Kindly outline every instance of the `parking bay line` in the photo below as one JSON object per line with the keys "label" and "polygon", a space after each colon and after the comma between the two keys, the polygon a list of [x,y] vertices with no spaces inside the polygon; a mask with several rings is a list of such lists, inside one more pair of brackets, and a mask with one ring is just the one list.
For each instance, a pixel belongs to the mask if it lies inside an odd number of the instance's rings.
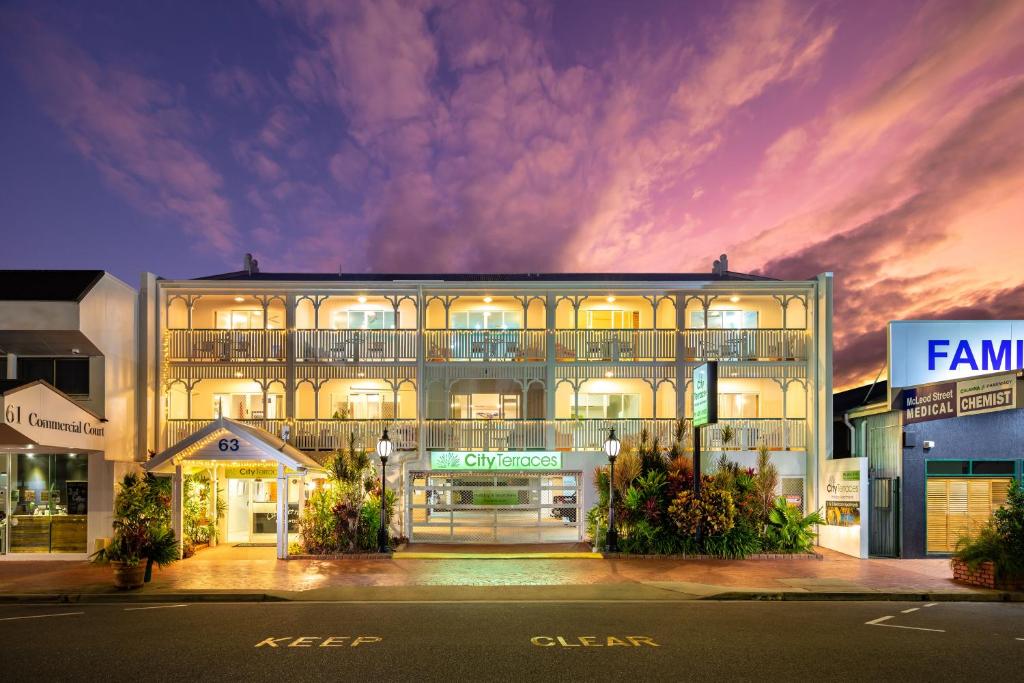
{"label": "parking bay line", "polygon": [[85,612],[68,612],[66,613],[56,613],[36,615],[21,616],[15,617],[0,618],[0,621],[6,621],[28,619],[32,619],[54,617],[64,616],[81,615]]}
{"label": "parking bay line", "polygon": [[187,604],[174,604],[172,605],[161,605],[157,606],[137,607],[125,608],[124,612],[125,611],[132,611],[151,610],[155,609],[176,608],[187,607]]}
{"label": "parking bay line", "polygon": [[945,630],[919,627],[897,625],[893,624],[886,624],[881,622],[894,618],[892,615],[888,615],[866,622],[865,625],[869,625],[895,628],[911,630],[917,630],[933,632],[945,632]]}

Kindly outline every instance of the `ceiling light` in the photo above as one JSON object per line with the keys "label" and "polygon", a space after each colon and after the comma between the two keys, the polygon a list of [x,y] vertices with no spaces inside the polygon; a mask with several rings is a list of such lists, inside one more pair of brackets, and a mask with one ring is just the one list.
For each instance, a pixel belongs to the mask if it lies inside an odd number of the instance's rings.
{"label": "ceiling light", "polygon": [[614,303],[616,299],[614,296],[609,296],[605,299],[609,303]]}
{"label": "ceiling light", "polygon": [[33,449],[34,447],[34,445],[32,444],[27,444],[26,447],[28,449]]}
{"label": "ceiling light", "polygon": [[240,296],[235,296],[234,299],[235,302],[239,302],[240,303],[244,301],[244,297]]}
{"label": "ceiling light", "polygon": [[491,303],[493,300],[494,299],[490,296],[485,296],[483,299],[484,303]]}
{"label": "ceiling light", "polygon": [[739,302],[740,301],[740,297],[736,295],[734,295],[729,298],[730,302],[735,303]]}
{"label": "ceiling light", "polygon": [[367,301],[367,297],[365,296],[359,296],[357,301],[361,304],[365,304]]}
{"label": "ceiling light", "polygon": [[613,376],[613,372],[611,371],[606,371],[605,373],[605,377],[608,378],[614,377]]}

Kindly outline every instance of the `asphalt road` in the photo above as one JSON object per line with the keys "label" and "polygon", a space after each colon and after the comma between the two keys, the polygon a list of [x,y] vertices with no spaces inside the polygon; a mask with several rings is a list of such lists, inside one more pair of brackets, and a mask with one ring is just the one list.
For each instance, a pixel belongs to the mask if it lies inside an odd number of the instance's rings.
{"label": "asphalt road", "polygon": [[67,681],[263,680],[540,681],[605,680],[806,680],[1024,680],[1024,604],[848,602],[577,602],[401,603],[286,603],[155,605],[0,605],[0,675],[4,680]]}

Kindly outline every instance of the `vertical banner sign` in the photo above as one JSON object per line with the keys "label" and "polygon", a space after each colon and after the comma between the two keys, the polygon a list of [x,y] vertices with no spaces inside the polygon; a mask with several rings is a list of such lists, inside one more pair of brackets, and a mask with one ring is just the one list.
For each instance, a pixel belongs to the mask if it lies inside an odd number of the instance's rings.
{"label": "vertical banner sign", "polygon": [[711,361],[696,367],[694,371],[693,382],[694,391],[693,406],[693,424],[695,428],[716,423],[718,419],[717,361]]}

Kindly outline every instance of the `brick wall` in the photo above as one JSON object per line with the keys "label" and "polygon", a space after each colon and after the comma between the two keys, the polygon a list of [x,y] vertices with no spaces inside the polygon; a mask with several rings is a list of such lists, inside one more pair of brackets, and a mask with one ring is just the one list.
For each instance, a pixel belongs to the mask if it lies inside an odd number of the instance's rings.
{"label": "brick wall", "polygon": [[954,576],[954,581],[993,589],[1016,590],[1024,590],[1024,582],[1020,581],[1013,582],[997,581],[995,569],[993,562],[982,562],[975,569],[971,569],[965,562],[954,558],[951,562]]}

